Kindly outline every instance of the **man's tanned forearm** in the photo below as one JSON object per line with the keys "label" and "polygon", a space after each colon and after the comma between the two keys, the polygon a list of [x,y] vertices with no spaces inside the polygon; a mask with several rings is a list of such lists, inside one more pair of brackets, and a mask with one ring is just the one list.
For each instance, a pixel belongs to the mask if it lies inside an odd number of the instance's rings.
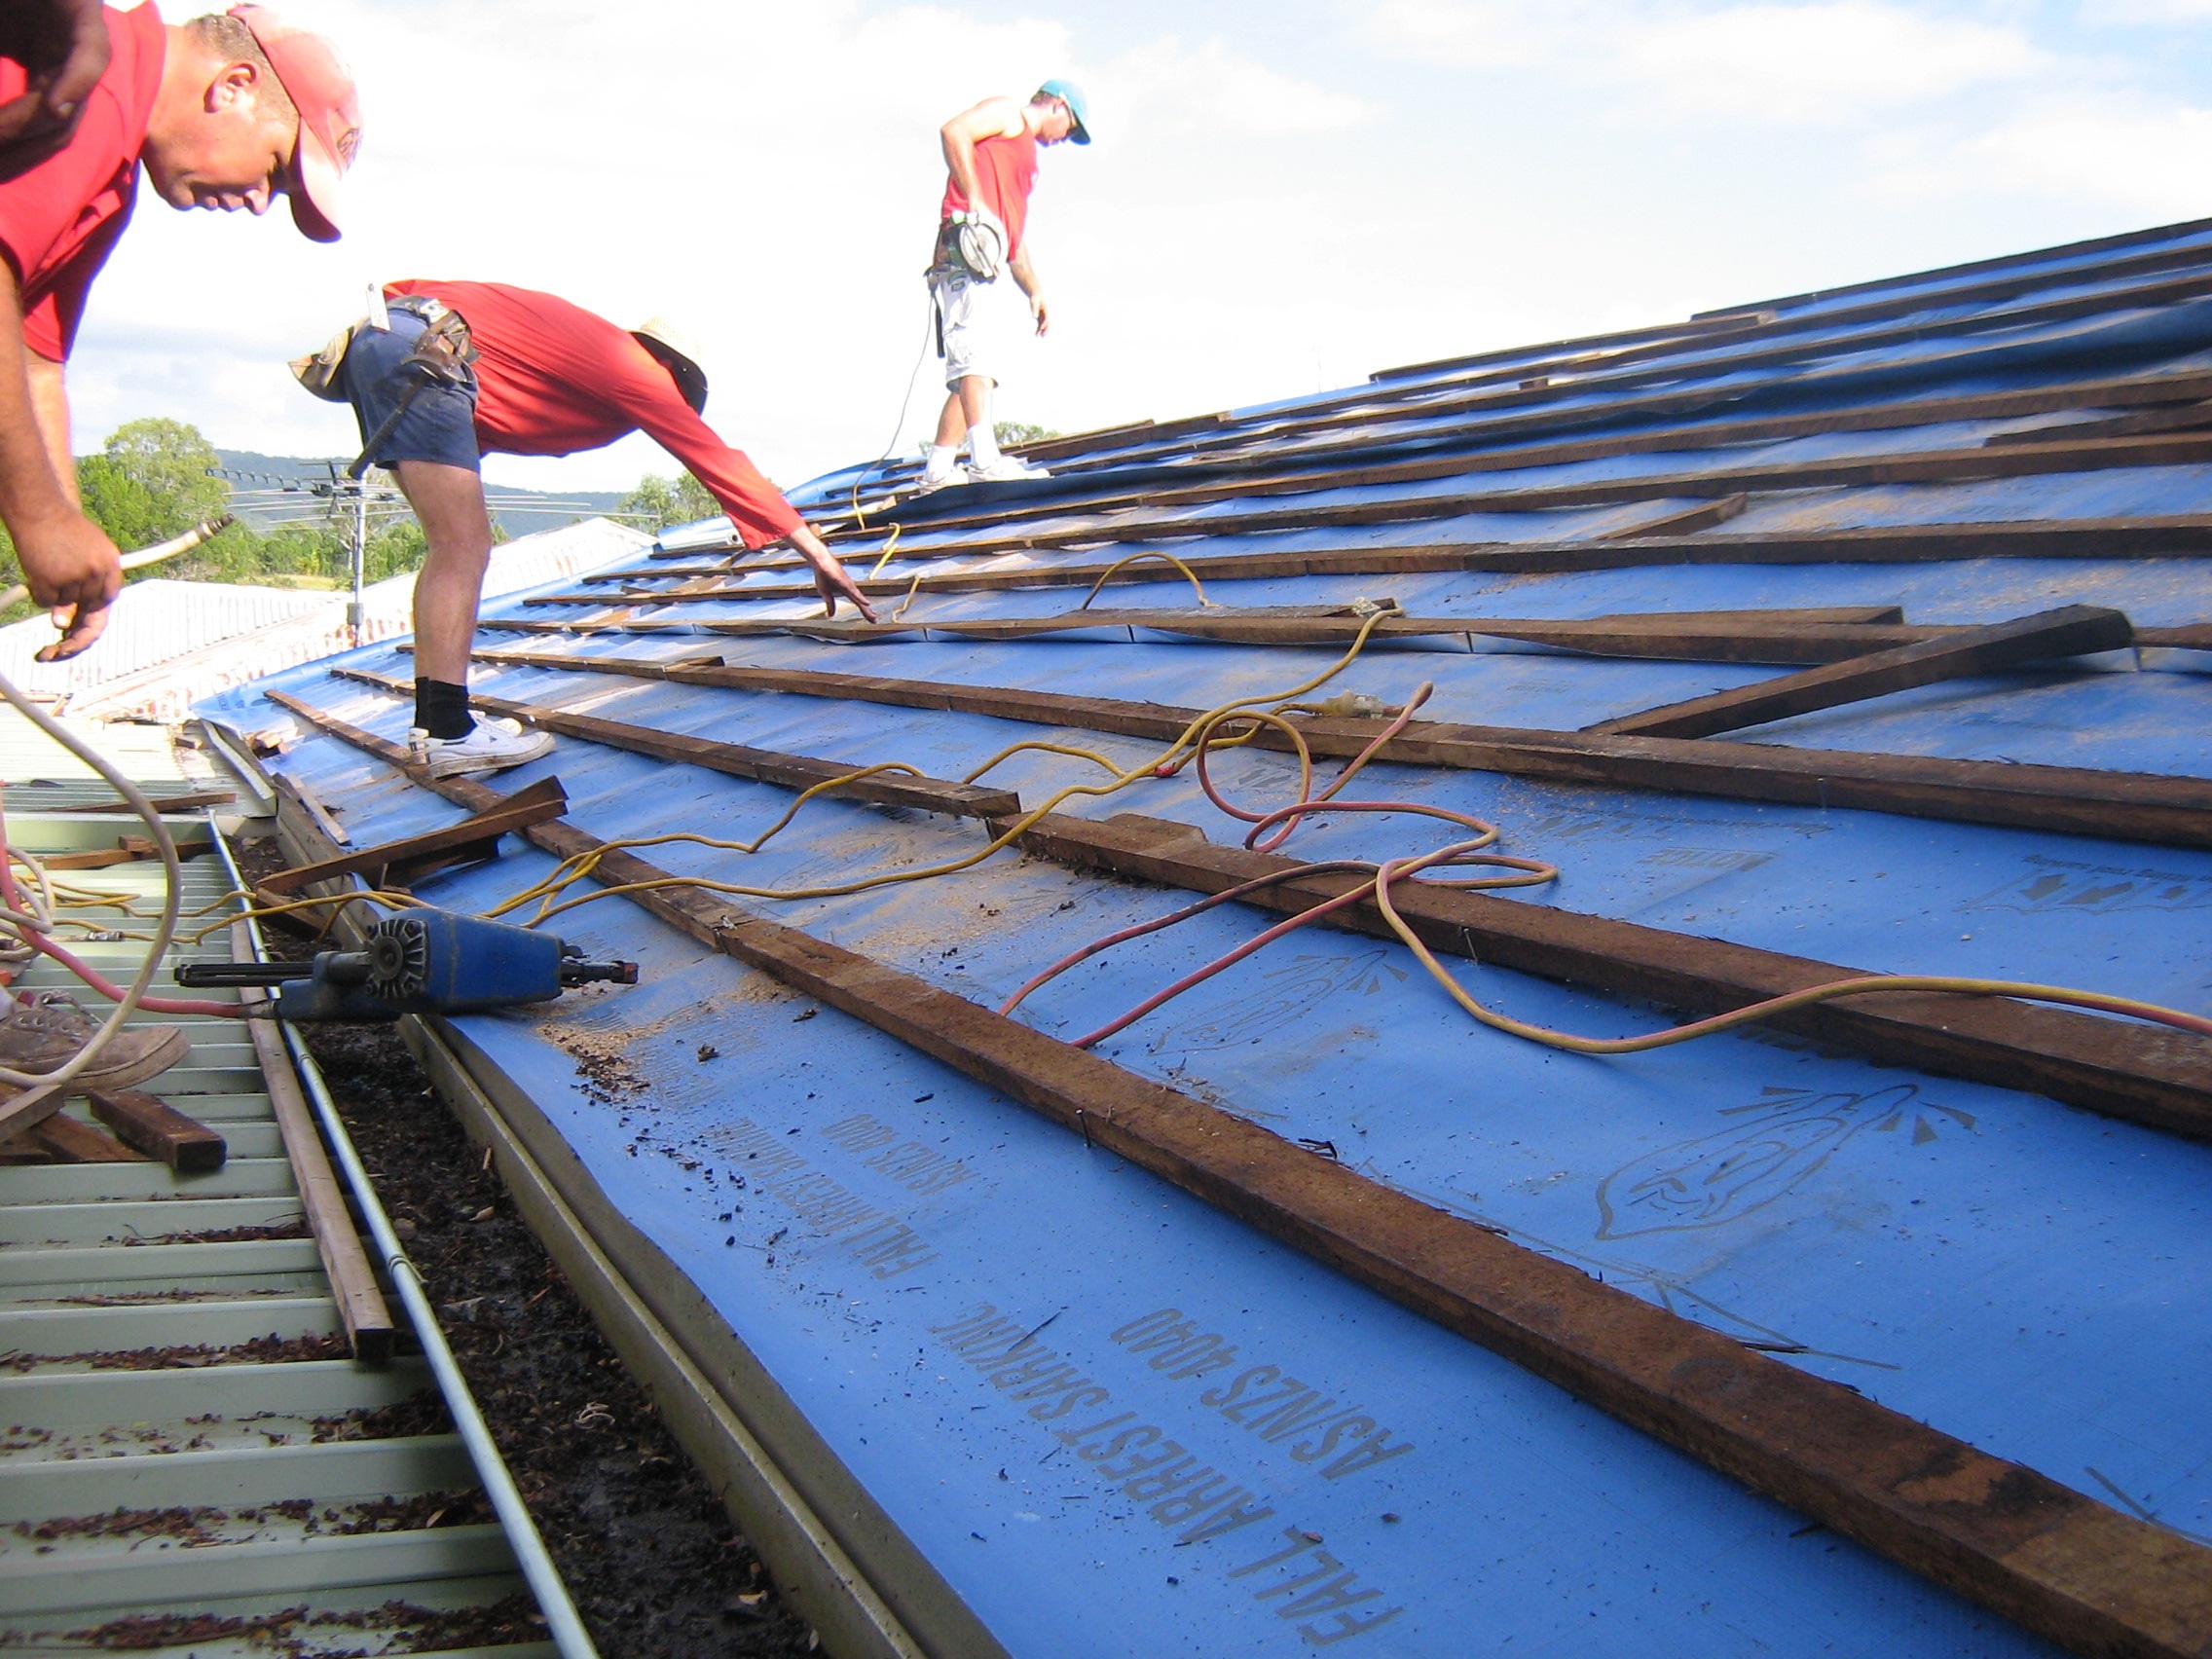
{"label": "man's tanned forearm", "polygon": [[32,409],[56,485],[71,507],[81,509],[81,500],[71,444],[71,424],[63,366],[25,350],[24,362]]}
{"label": "man's tanned forearm", "polygon": [[70,453],[67,405],[61,367],[34,354],[24,343],[18,285],[11,270],[0,264],[0,520],[11,534],[26,584],[37,602],[54,609],[64,637],[39,654],[42,661],[74,655],[97,639],[122,581],[119,555],[111,539],[79,510]]}
{"label": "man's tanned forearm", "polygon": [[[32,363],[41,361],[24,345],[18,294],[14,275],[0,264],[0,517],[19,542],[25,528],[59,511],[75,511],[75,496],[62,484],[55,462],[55,446],[48,424],[55,387],[34,388]],[[58,450],[66,456],[68,447],[65,429]]]}

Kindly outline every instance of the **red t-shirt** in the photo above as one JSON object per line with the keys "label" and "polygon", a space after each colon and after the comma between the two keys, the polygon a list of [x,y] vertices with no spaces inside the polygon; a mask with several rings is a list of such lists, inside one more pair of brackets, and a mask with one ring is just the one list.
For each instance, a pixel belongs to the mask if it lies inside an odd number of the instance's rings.
{"label": "red t-shirt", "polygon": [[[19,289],[25,345],[52,362],[66,360],[78,331],[91,286],[127,224],[134,202],[141,147],[163,74],[166,49],[165,26],[151,0],[131,12],[105,11],[113,47],[110,64],[89,98],[80,127],[63,150],[0,186],[0,255],[12,268]],[[29,77],[20,63],[0,58],[0,102],[25,91]]]}
{"label": "red t-shirt", "polygon": [[[1038,172],[1038,147],[1034,136],[1025,129],[1017,137],[994,136],[978,141],[975,147],[976,166],[985,205],[1006,228],[1008,239],[1007,257],[1012,260],[1022,248],[1027,203]],[[971,206],[956,178],[949,177],[940,209],[940,221]]]}
{"label": "red t-shirt", "polygon": [[502,284],[411,278],[385,285],[385,294],[433,296],[461,313],[480,355],[475,367],[479,388],[474,426],[484,451],[521,455],[563,456],[603,446],[642,429],[688,468],[729,514],[748,547],[759,547],[799,528],[803,520],[742,452],[727,447],[684,401],[666,368],[625,330],[556,296]]}

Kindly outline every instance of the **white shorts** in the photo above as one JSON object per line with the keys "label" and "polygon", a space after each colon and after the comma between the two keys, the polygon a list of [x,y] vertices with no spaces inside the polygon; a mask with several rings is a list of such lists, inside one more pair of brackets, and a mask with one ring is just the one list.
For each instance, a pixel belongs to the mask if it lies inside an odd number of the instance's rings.
{"label": "white shorts", "polygon": [[930,286],[935,301],[947,388],[953,390],[964,377],[981,376],[998,385],[1012,347],[1011,301],[1020,291],[1010,278],[986,284],[959,272],[932,273]]}

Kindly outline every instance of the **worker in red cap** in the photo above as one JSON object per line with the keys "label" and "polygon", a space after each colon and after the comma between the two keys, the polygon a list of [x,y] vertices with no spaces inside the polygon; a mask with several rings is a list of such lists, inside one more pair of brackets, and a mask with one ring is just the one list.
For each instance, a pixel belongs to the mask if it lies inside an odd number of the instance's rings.
{"label": "worker in red cap", "polygon": [[466,692],[469,655],[493,538],[479,471],[482,454],[563,456],[601,447],[640,429],[657,441],[716,497],[748,549],[786,540],[812,566],[816,586],[832,612],[843,598],[872,621],[874,612],[836,558],[746,455],[726,445],[702,419],[708,387],[695,350],[664,321],[627,330],[554,295],[497,283],[412,279],[385,284],[370,315],[342,332],[319,353],[291,365],[304,386],[321,397],[351,402],[363,436],[361,463],[391,469],[424,532],[428,553],[414,591],[416,720],[410,748],[433,776],[466,775],[523,764],[551,749],[551,736],[503,719],[475,720]]}
{"label": "worker in red cap", "polygon": [[[940,129],[940,147],[948,168],[938,236],[928,277],[948,393],[920,481],[924,492],[966,481],[1008,481],[1048,476],[1046,470],[1001,454],[990,407],[1000,366],[992,323],[998,276],[1008,273],[1025,297],[1037,336],[1049,331],[1050,308],[1032,263],[1025,234],[1028,202],[1038,171],[1038,149],[1065,141],[1088,145],[1088,99],[1074,83],[1054,78],[1044,83],[1025,105],[1004,96],[988,98],[947,121]],[[971,455],[965,473],[955,465],[964,439]]]}
{"label": "worker in red cap", "polygon": [[[277,195],[288,196],[295,224],[313,240],[337,240],[337,185],[359,146],[360,121],[353,82],[331,44],[254,4],[170,26],[150,4],[105,15],[110,61],[66,118],[77,123],[57,150],[0,183],[0,511],[34,600],[52,608],[62,638],[40,653],[44,661],[74,655],[96,639],[121,583],[118,550],[77,504],[64,372],[93,280],[129,221],[142,166],[154,194],[173,207],[265,212]],[[30,50],[31,63],[0,56],[0,113],[35,92],[43,115],[54,72]],[[21,3],[75,17],[74,0],[8,0],[10,14]]]}

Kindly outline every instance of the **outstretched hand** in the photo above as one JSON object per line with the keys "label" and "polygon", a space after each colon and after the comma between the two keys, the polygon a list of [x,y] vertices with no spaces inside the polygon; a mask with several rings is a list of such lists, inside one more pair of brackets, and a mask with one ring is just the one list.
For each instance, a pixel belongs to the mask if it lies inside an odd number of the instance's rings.
{"label": "outstretched hand", "polygon": [[849,600],[866,621],[872,623],[879,620],[875,609],[840,564],[832,558],[828,565],[815,564],[814,576],[817,589],[823,598],[828,614],[834,615],[838,599]]}
{"label": "outstretched hand", "polygon": [[65,145],[82,115],[86,101],[110,62],[111,45],[100,0],[12,0],[9,18],[0,23],[0,54],[22,63],[30,79],[26,91],[0,106],[0,178],[11,177],[39,164]]}
{"label": "outstretched hand", "polygon": [[878,620],[875,610],[840,562],[810,528],[801,527],[789,537],[812,568],[816,587],[826,606],[826,615],[834,616],[839,600],[848,600],[866,620],[872,623]]}

